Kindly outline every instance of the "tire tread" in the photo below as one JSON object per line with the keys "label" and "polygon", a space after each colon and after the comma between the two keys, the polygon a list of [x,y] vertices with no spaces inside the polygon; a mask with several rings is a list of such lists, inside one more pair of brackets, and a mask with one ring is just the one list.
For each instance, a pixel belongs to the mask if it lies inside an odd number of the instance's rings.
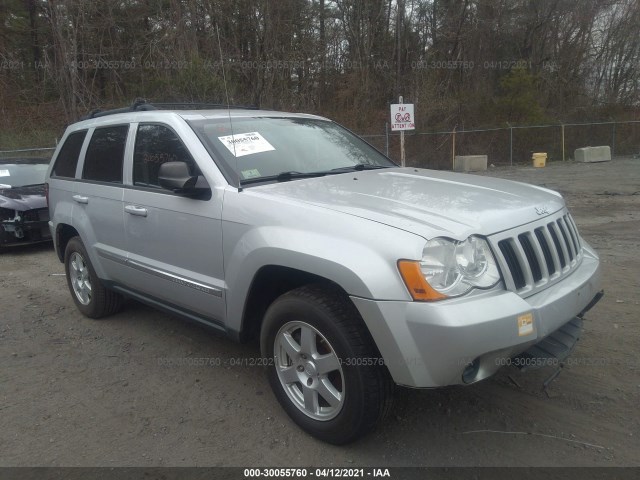
{"label": "tire tread", "polygon": [[[104,287],[97,275],[91,263],[85,247],[80,238],[76,236],[70,239],[66,246],[64,259],[65,263],[65,269],[70,292],[75,304],[82,313],[89,318],[98,319],[117,313],[121,309],[123,302],[123,297],[118,293]],[[69,279],[68,266],[69,256],[75,251],[81,254],[90,271],[93,297],[89,305],[82,305],[77,300]]]}
{"label": "tire tread", "polygon": [[[339,287],[331,285],[319,284],[309,284],[295,289],[283,295],[280,299],[295,298],[315,305],[325,311],[332,317],[337,328],[344,334],[347,341],[351,347],[356,358],[381,358],[373,340],[356,307]],[[392,410],[395,385],[385,365],[371,365],[361,367],[363,387],[366,392],[363,408],[362,422],[357,431],[349,432],[340,438],[323,438],[323,440],[336,444],[343,444],[348,443],[372,431]]]}

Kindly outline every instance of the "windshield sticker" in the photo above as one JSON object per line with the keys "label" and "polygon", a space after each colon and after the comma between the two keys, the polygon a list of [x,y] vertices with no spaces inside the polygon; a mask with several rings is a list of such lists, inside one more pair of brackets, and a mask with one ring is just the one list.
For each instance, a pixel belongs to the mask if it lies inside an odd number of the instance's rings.
{"label": "windshield sticker", "polygon": [[249,132],[251,133],[246,133],[217,137],[233,155],[237,157],[269,151],[275,150],[275,148],[263,137],[257,132]]}
{"label": "windshield sticker", "polygon": [[6,177],[10,176],[10,174],[9,170],[5,169],[0,169],[0,177]]}
{"label": "windshield sticker", "polygon": [[252,169],[248,170],[244,170],[240,172],[242,173],[243,179],[256,178],[261,176],[260,172],[256,169]]}

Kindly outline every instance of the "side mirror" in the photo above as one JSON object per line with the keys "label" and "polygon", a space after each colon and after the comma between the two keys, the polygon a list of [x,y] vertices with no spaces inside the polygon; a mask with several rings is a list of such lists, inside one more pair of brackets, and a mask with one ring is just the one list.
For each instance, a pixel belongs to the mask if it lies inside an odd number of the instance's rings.
{"label": "side mirror", "polygon": [[191,175],[187,163],[178,161],[176,162],[166,162],[161,165],[158,174],[158,181],[160,186],[165,189],[173,191],[175,193],[187,196],[197,196],[211,191],[206,179],[202,176],[195,176]]}

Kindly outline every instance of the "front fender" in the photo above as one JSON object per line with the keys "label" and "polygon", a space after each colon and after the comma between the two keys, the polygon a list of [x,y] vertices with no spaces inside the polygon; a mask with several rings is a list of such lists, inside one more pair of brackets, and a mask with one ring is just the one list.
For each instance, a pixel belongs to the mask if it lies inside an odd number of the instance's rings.
{"label": "front fender", "polygon": [[[382,251],[376,249],[378,241],[372,241],[370,246],[356,241],[316,232],[279,226],[265,226],[254,228],[246,232],[227,251],[225,269],[227,285],[227,313],[228,329],[240,331],[247,296],[254,278],[258,271],[265,266],[282,266],[313,274],[329,280],[337,284],[351,296],[382,300],[411,300],[397,269],[395,257],[390,259],[384,256]],[[384,236],[385,228],[378,228],[378,235]]]}

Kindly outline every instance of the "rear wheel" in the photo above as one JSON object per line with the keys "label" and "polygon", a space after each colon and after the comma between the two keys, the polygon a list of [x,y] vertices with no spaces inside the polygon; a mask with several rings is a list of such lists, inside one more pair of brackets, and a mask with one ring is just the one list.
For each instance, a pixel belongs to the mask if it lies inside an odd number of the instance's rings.
{"label": "rear wheel", "polygon": [[372,430],[388,411],[392,402],[393,383],[358,312],[348,298],[336,288],[320,286],[305,286],[282,295],[267,310],[262,327],[261,340],[262,353],[269,361],[268,373],[270,382],[276,396],[287,413],[301,428],[319,439],[336,444],[343,444],[354,440]]}
{"label": "rear wheel", "polygon": [[116,313],[122,306],[122,296],[107,289],[102,285],[91,264],[85,248],[80,238],[76,236],[69,240],[65,250],[65,269],[68,286],[77,308],[85,315],[91,318],[99,318]]}

